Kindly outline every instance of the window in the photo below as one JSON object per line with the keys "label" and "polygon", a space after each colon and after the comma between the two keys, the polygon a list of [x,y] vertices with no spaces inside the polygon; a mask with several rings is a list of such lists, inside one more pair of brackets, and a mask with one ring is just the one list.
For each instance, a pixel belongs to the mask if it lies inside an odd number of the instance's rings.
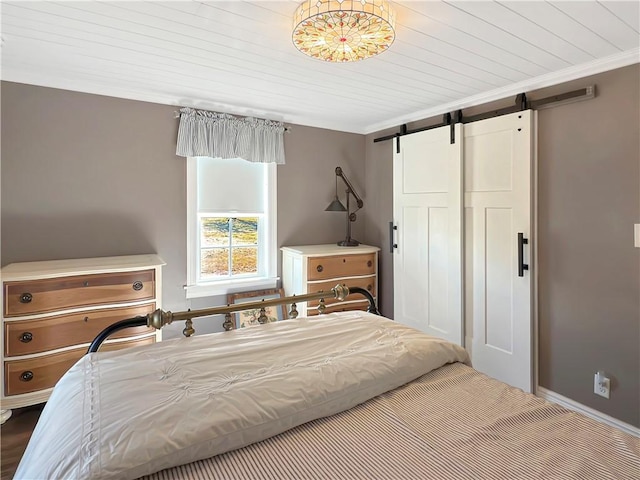
{"label": "window", "polygon": [[258,251],[259,241],[259,224],[262,220],[262,216],[212,216],[208,214],[199,214],[200,258],[200,266],[199,271],[201,280],[221,280],[225,278],[238,278],[242,276],[258,276],[258,267],[259,255]]}
{"label": "window", "polygon": [[276,165],[272,163],[254,163],[239,159],[217,159],[206,157],[192,157],[187,159],[187,214],[188,284],[186,288],[187,298],[225,294],[255,288],[275,288],[277,282],[276,209]]}

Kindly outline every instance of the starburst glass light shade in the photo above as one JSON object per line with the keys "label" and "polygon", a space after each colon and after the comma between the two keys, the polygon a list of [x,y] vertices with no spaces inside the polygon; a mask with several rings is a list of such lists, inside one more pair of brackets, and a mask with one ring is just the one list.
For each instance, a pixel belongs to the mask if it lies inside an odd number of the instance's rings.
{"label": "starburst glass light shade", "polygon": [[331,62],[344,62],[359,61],[383,52],[393,43],[395,36],[395,15],[386,0],[308,0],[299,5],[294,15],[293,43],[301,52],[314,58]]}

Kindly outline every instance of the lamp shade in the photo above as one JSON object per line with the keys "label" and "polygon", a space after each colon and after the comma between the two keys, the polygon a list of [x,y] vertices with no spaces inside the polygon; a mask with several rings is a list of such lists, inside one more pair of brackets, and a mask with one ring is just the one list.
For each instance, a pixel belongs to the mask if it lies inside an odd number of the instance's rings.
{"label": "lamp shade", "polygon": [[326,211],[331,211],[346,212],[347,210],[343,204],[340,201],[337,196],[336,196],[334,200],[331,203],[325,210]]}
{"label": "lamp shade", "polygon": [[332,62],[351,62],[365,59],[383,52],[393,43],[395,36],[394,25],[396,16],[386,0],[306,0],[299,5],[294,15],[292,40],[295,46],[303,53],[317,59]]}

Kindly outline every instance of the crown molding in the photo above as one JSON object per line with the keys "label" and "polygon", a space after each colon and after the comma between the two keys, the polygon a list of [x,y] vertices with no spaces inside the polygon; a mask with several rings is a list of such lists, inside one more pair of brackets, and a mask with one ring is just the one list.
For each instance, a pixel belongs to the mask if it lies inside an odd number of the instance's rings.
{"label": "crown molding", "polygon": [[178,97],[158,92],[145,92],[107,84],[98,80],[86,81],[65,78],[44,72],[27,69],[1,69],[1,80],[78,92],[167,105],[220,111],[236,115],[252,116],[274,120],[291,124],[365,135],[396,127],[403,124],[439,116],[446,113],[506,98],[513,95],[554,85],[600,73],[640,62],[640,47],[621,53],[526,80],[487,92],[390,119],[363,127],[354,126],[353,122],[336,119],[320,119],[304,114],[269,111],[219,102],[201,101],[188,97]]}
{"label": "crown molding", "polygon": [[355,128],[353,123],[333,119],[317,119],[302,115],[264,110],[220,102],[197,100],[191,97],[178,97],[158,92],[145,92],[94,80],[88,81],[67,78],[45,72],[27,68],[15,69],[4,68],[0,73],[0,80],[68,91],[164,105],[176,106],[176,110],[185,107],[228,113],[233,115],[257,117],[291,124],[325,129],[348,133],[363,134],[362,129]]}
{"label": "crown molding", "polygon": [[634,64],[640,63],[640,47],[586,63],[529,79],[484,93],[409,114],[367,126],[362,133],[369,134],[408,123],[442,115],[446,113],[503,99],[510,96],[555,85]]}

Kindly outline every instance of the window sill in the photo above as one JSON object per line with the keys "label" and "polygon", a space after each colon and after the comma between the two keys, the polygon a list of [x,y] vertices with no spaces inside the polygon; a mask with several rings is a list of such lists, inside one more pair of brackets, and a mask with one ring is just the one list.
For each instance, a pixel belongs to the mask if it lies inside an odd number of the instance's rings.
{"label": "window sill", "polygon": [[251,290],[276,288],[278,283],[279,277],[266,278],[256,278],[237,280],[232,280],[221,282],[185,286],[186,299],[223,295]]}

